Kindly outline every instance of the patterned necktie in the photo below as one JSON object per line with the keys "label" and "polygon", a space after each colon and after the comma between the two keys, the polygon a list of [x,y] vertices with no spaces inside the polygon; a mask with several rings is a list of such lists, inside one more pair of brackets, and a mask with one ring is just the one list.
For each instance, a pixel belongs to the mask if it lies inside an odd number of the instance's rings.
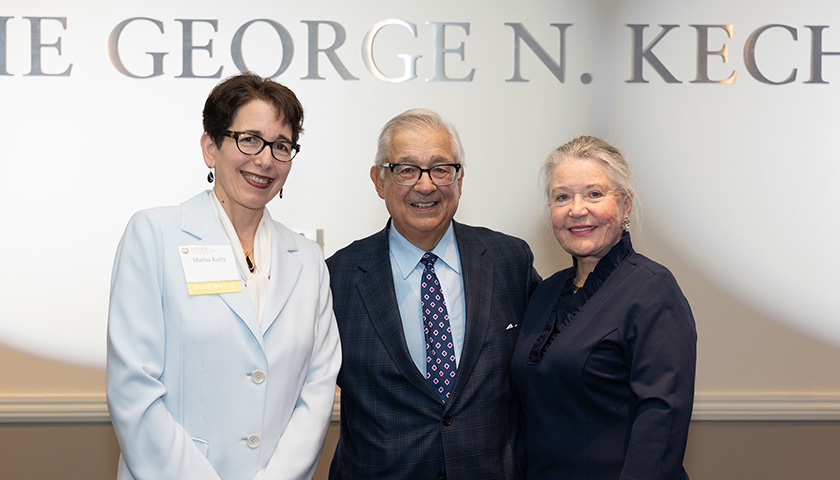
{"label": "patterned necktie", "polygon": [[421,260],[425,267],[422,275],[420,292],[426,345],[426,378],[444,402],[449,398],[451,385],[454,381],[456,367],[452,333],[445,301],[434,268],[434,264],[438,257],[430,252],[426,252]]}

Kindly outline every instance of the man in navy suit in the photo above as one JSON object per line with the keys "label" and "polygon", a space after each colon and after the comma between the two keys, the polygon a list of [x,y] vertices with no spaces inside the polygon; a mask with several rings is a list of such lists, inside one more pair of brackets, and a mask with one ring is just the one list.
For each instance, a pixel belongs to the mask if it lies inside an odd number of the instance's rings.
{"label": "man in navy suit", "polygon": [[[533,256],[525,241],[483,228],[454,222],[464,176],[463,150],[456,129],[433,112],[415,108],[392,118],[381,131],[376,160],[369,173],[379,196],[383,198],[391,219],[382,231],[345,247],[327,260],[344,358],[337,382],[341,389],[341,433],[330,470],[330,479],[522,479],[525,470],[519,407],[511,389],[509,363],[529,296],[540,280],[532,265]],[[434,280],[439,282],[445,303],[445,342],[455,349],[444,354],[454,359],[453,372],[447,371],[442,384],[433,386],[427,377],[438,378],[433,351],[436,340],[429,341],[421,299],[421,282],[431,279],[421,258],[431,252]]]}

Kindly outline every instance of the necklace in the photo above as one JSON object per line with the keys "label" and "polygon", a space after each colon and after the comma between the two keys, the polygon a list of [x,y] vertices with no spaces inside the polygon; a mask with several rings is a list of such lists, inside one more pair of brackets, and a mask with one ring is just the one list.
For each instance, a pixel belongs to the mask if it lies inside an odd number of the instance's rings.
{"label": "necklace", "polygon": [[250,254],[251,254],[253,250],[253,246],[252,248],[247,250],[243,250],[248,268],[251,273],[254,273],[255,268],[250,258]]}
{"label": "necklace", "polygon": [[576,275],[573,279],[573,294],[577,293],[584,285],[585,283],[585,277],[583,284],[579,285],[578,285],[576,281],[578,277],[578,275]]}

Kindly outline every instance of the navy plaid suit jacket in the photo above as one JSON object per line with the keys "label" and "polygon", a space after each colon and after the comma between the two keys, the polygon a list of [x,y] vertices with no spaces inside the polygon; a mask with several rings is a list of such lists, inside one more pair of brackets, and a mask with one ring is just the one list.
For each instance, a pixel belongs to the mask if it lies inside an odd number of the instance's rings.
{"label": "navy plaid suit jacket", "polygon": [[405,340],[393,283],[387,232],[391,222],[384,230],[349,245],[328,259],[335,310],[342,343],[343,361],[337,384],[341,387],[341,419],[340,436],[330,471],[330,479],[474,479],[479,480],[523,478],[525,469],[519,405],[513,394],[509,372],[510,360],[530,294],[541,280],[532,265],[534,256],[525,241],[487,229],[453,223],[461,259],[466,306],[465,339],[450,400],[444,404],[412,361]]}

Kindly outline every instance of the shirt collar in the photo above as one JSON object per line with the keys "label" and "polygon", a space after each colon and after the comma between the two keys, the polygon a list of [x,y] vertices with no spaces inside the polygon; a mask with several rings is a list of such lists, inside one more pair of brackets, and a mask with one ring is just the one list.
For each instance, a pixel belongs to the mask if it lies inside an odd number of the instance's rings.
{"label": "shirt collar", "polygon": [[[417,247],[410,242],[403,236],[392,225],[389,229],[389,246],[390,252],[399,269],[401,277],[405,280],[416,267],[425,253],[425,251]],[[460,259],[456,241],[452,221],[441,239],[431,252],[438,256],[446,265],[460,275],[461,271],[460,264]]]}

